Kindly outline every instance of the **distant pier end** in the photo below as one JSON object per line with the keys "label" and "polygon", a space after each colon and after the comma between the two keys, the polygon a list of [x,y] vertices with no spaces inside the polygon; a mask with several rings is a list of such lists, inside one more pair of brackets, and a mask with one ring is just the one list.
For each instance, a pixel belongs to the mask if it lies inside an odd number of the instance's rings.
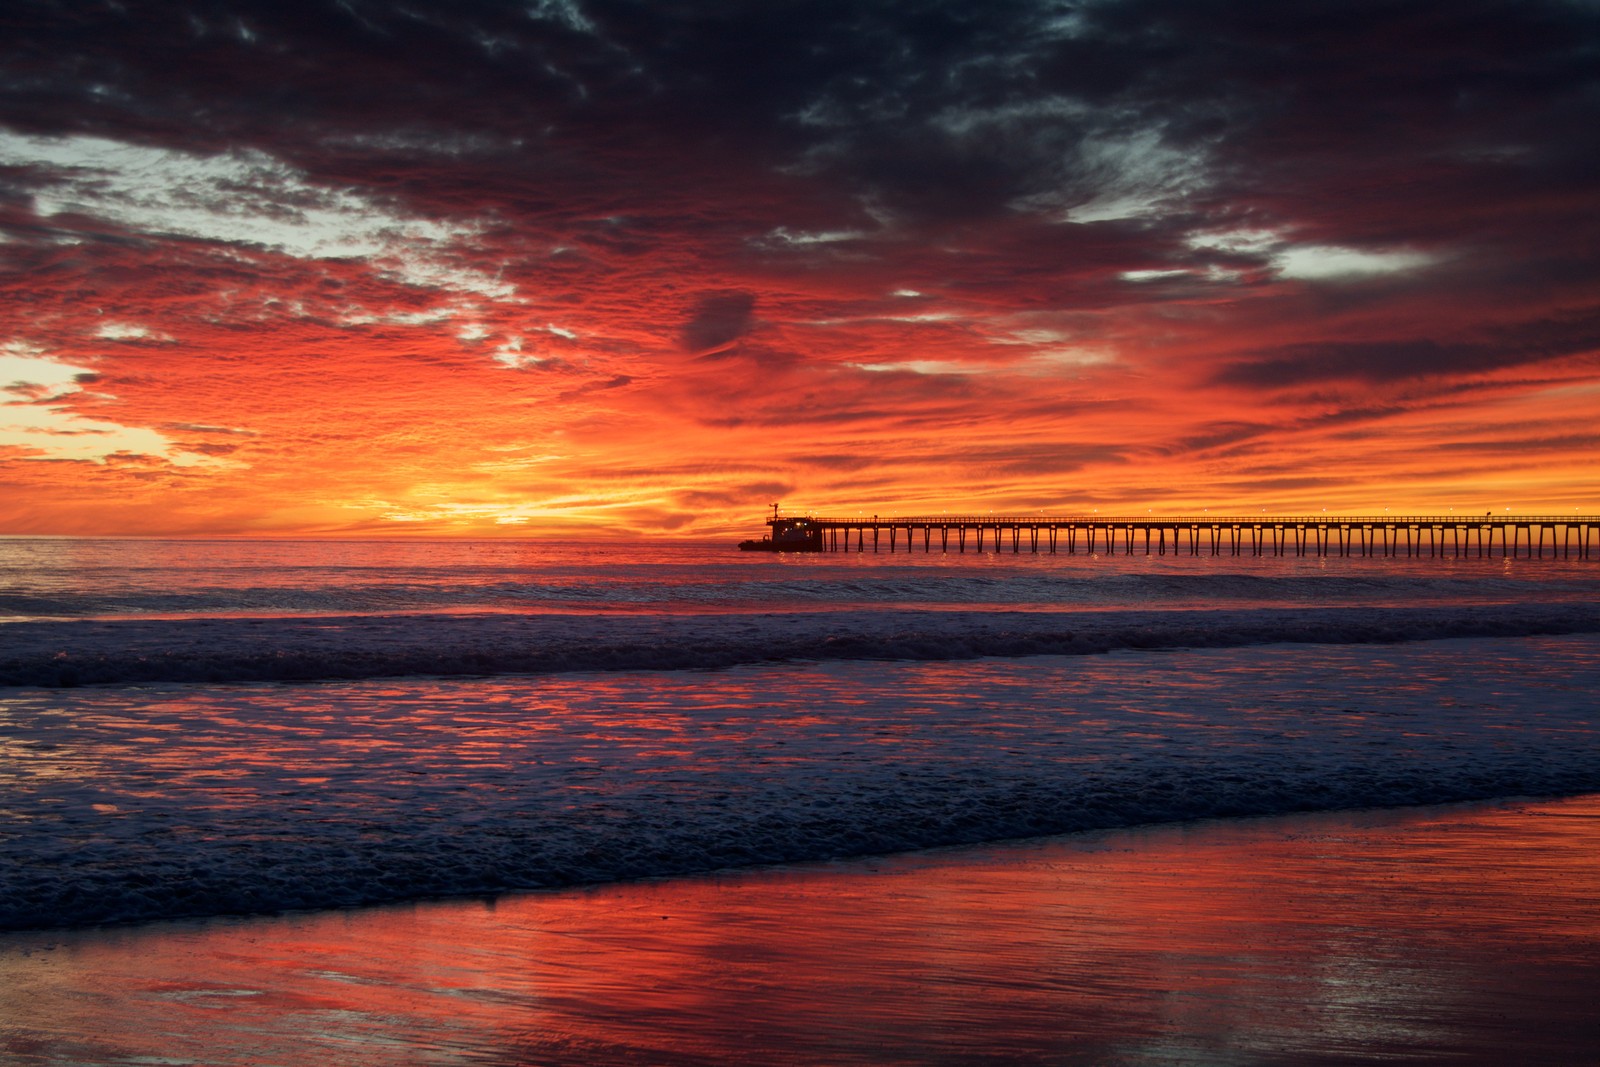
{"label": "distant pier end", "polygon": [[[778,505],[773,504],[773,515],[766,520],[772,532],[760,539],[740,542],[739,548],[744,551],[790,552],[818,552],[826,550],[822,526],[819,521],[809,517],[779,518]],[[833,550],[837,551],[836,536]]]}
{"label": "distant pier end", "polygon": [[902,534],[906,553],[920,545],[924,552],[985,552],[1085,554],[1287,555],[1493,557],[1514,558],[1548,558],[1553,558],[1600,559],[1600,515],[1413,516],[1180,516],[1176,517],[1075,515],[1061,516],[911,516],[844,519],[818,516],[780,517],[774,504],[767,537],[740,542],[741,550],[779,552],[829,552],[900,551]]}

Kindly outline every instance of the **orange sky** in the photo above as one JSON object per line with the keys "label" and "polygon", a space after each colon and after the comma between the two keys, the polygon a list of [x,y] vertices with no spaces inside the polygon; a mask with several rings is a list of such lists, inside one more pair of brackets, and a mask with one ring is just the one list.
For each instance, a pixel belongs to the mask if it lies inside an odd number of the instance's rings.
{"label": "orange sky", "polygon": [[975,12],[956,4],[650,7],[551,0],[512,13],[501,5],[329,5],[319,18],[260,1],[219,13],[91,14],[44,1],[0,51],[11,78],[0,112],[0,534],[718,534],[755,528],[770,501],[813,513],[1121,509],[1600,511],[1600,197],[1595,140],[1600,14],[1556,1],[1269,18],[1181,3],[999,4]]}

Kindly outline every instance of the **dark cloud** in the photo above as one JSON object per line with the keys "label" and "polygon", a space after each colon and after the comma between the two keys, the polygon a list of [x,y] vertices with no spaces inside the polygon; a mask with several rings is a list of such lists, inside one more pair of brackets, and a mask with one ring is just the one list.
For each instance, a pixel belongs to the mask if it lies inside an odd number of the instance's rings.
{"label": "dark cloud", "polygon": [[1227,364],[1213,378],[1218,384],[1278,388],[1336,381],[1390,383],[1413,379],[1455,379],[1492,371],[1589,355],[1600,358],[1600,309],[1541,319],[1528,325],[1494,330],[1488,339],[1442,342],[1429,339],[1391,339],[1376,341],[1328,341],[1285,346],[1260,353],[1259,358]]}
{"label": "dark cloud", "polygon": [[244,429],[186,423],[167,423],[157,427],[162,431],[191,434],[234,436],[255,436],[253,432]]}
{"label": "dark cloud", "polygon": [[680,336],[683,348],[690,353],[703,354],[719,351],[748,334],[752,328],[755,297],[748,292],[718,292],[704,294],[695,301]]}
{"label": "dark cloud", "polygon": [[778,501],[793,492],[795,487],[792,483],[776,481],[759,481],[739,485],[723,491],[686,491],[673,494],[674,502],[680,507],[693,511],[742,507],[749,507],[754,503]]}
{"label": "dark cloud", "polygon": [[1369,240],[1414,238],[1436,215],[1395,209],[1437,195],[1468,206],[1520,186],[1574,189],[1592,183],[1600,146],[1582,132],[1595,120],[1600,10],[1564,0],[1504,0],[1446,5],[1389,1],[1301,4],[1127,0],[1066,7],[1034,0],[732,3],[598,0],[531,7],[483,0],[397,5],[377,0],[243,0],[91,6],[56,0],[14,0],[0,51],[0,124],[37,133],[92,132],[208,152],[255,144],[331,180],[356,182],[424,204],[494,203],[511,217],[571,212],[589,198],[626,197],[644,169],[657,183],[763,179],[785,167],[831,189],[836,220],[869,198],[901,225],[961,225],[1025,209],[1061,213],[1113,194],[1165,198],[1199,216],[1263,210],[1284,221],[1359,217]]}
{"label": "dark cloud", "polygon": [[1556,453],[1565,452],[1591,455],[1600,454],[1600,433],[1592,432],[1545,436],[1522,436],[1514,438],[1500,438],[1492,440],[1448,441],[1440,443],[1437,447],[1442,451],[1479,453],[1489,456],[1503,456],[1509,453]]}
{"label": "dark cloud", "polygon": [[1253,361],[1235,363],[1222,369],[1213,379],[1220,384],[1275,388],[1319,382],[1345,380],[1385,381],[1486,369],[1509,357],[1475,345],[1444,345],[1428,340],[1380,342],[1325,342],[1285,346]]}

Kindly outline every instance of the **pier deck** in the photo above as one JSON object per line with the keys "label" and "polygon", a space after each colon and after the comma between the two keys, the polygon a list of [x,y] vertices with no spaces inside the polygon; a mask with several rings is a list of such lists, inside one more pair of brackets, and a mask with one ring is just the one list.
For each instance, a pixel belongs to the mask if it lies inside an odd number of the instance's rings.
{"label": "pier deck", "polygon": [[1247,515],[1156,516],[1042,515],[973,515],[838,517],[817,516],[773,517],[766,522],[776,530],[805,534],[803,551],[898,551],[957,552],[1132,554],[1351,556],[1495,556],[1506,558],[1547,558],[1559,558],[1600,559],[1600,515],[1514,515],[1469,517],[1457,515],[1307,516]]}

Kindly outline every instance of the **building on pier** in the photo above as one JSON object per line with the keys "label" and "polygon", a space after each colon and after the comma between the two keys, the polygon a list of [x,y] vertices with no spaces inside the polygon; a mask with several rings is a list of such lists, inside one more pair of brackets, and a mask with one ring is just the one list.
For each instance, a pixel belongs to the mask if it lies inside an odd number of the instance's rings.
{"label": "building on pier", "polygon": [[819,523],[809,517],[789,518],[779,518],[779,504],[771,504],[773,512],[766,522],[772,531],[758,540],[753,539],[740,542],[739,547],[742,551],[790,552],[819,552],[825,549],[823,532]]}

